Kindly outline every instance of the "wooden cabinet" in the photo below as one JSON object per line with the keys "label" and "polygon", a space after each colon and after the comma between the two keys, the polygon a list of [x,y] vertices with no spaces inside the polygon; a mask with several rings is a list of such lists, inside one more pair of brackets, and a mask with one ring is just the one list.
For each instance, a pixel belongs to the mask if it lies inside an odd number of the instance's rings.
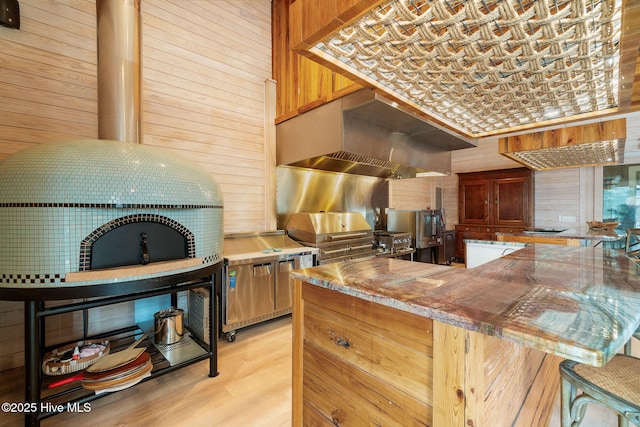
{"label": "wooden cabinet", "polygon": [[496,240],[496,232],[520,232],[533,224],[534,192],[534,178],[533,171],[524,168],[460,174],[459,181],[458,205],[459,209],[459,223],[456,227],[456,258],[464,258],[464,239],[485,240]]}
{"label": "wooden cabinet", "polygon": [[459,182],[459,223],[464,224],[473,224],[486,225],[491,224],[489,217],[489,210],[490,206],[489,202],[491,189],[489,180],[483,179],[480,177],[472,177],[464,178],[461,176]]}
{"label": "wooden cabinet", "polygon": [[432,320],[326,289],[304,283],[302,287],[303,310],[296,313],[300,322],[295,327],[301,332],[297,337],[304,337],[294,362],[295,377],[305,379],[296,383],[294,394],[295,415],[293,425],[360,425],[365,419],[369,425],[433,425],[432,352]]}
{"label": "wooden cabinet", "polygon": [[462,427],[548,425],[553,401],[559,387],[558,365],[561,358],[480,333],[469,331],[428,318],[305,282],[296,281],[293,315],[293,353],[292,426],[352,426],[356,425]]}
{"label": "wooden cabinet", "polygon": [[273,46],[273,77],[276,82],[276,124],[323,104],[345,95],[360,90],[362,86],[322,65],[290,50],[289,15],[289,8],[293,0],[274,0],[272,4]]}
{"label": "wooden cabinet", "polygon": [[484,226],[456,225],[455,230],[456,239],[455,244],[455,257],[461,259],[465,258],[465,245],[464,241],[468,239],[473,240],[495,240],[495,232],[493,228]]}

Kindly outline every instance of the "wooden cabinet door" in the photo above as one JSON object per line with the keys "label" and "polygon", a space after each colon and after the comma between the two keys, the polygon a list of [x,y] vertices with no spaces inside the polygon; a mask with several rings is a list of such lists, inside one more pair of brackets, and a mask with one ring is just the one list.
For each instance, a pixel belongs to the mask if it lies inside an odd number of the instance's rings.
{"label": "wooden cabinet door", "polygon": [[477,224],[479,225],[490,224],[490,209],[489,200],[491,187],[489,181],[485,180],[461,180],[459,186],[459,224]]}
{"label": "wooden cabinet door", "polygon": [[529,224],[529,179],[526,177],[509,178],[497,179],[493,181],[492,195],[493,201],[492,209],[493,213],[493,224],[502,226],[525,227]]}
{"label": "wooden cabinet door", "polygon": [[458,206],[459,210],[459,222],[456,226],[456,247],[455,254],[456,258],[465,258],[465,239],[478,240],[496,240],[496,227],[500,227],[501,232],[520,232],[533,223],[534,185],[534,176],[532,171],[524,168],[460,174]]}
{"label": "wooden cabinet door", "polygon": [[289,9],[294,0],[272,0],[272,28],[273,34],[272,47],[272,72],[273,78],[276,82],[276,117],[275,122],[279,123],[317,107],[332,100],[361,89],[362,86],[322,65],[291,50],[289,43]]}
{"label": "wooden cabinet door", "polygon": [[303,282],[300,288],[297,284],[294,320],[294,389],[301,390],[293,396],[293,425],[331,426],[336,425],[395,425],[420,426],[433,425],[433,320]]}

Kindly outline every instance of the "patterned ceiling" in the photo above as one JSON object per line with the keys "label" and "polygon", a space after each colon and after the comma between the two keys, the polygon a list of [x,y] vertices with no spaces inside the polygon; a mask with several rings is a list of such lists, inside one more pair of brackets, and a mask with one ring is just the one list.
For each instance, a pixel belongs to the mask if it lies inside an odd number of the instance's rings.
{"label": "patterned ceiling", "polygon": [[502,132],[532,123],[541,124],[558,119],[577,118],[614,109],[618,106],[618,89],[621,30],[621,0],[394,0],[383,3],[369,11],[353,23],[328,36],[312,47],[310,51],[387,93],[470,135],[478,137]]}

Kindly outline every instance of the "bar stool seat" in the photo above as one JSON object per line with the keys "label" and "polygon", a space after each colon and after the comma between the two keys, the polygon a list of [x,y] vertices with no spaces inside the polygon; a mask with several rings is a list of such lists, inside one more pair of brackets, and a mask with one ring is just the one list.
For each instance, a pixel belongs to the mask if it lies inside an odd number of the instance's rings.
{"label": "bar stool seat", "polygon": [[578,427],[583,420],[587,403],[595,403],[606,407],[618,414],[618,426],[627,427],[630,422],[640,426],[640,359],[628,355],[616,354],[604,367],[596,367],[569,360],[560,363],[561,385],[561,427]]}

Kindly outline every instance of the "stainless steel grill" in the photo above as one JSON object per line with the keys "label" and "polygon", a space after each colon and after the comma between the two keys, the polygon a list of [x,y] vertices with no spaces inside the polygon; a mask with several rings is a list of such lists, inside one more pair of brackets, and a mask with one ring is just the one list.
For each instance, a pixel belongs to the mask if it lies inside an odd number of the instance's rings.
{"label": "stainless steel grill", "polygon": [[414,251],[412,247],[412,237],[411,233],[382,231],[375,231],[375,239],[379,250],[378,255],[401,255],[411,253]]}
{"label": "stainless steel grill", "polygon": [[293,239],[304,245],[319,248],[319,253],[316,264],[325,264],[334,262],[372,257],[376,255],[377,251],[374,247],[373,231],[362,214],[355,212],[324,212],[314,213],[303,212],[293,214],[288,221],[286,228],[287,234]]}

